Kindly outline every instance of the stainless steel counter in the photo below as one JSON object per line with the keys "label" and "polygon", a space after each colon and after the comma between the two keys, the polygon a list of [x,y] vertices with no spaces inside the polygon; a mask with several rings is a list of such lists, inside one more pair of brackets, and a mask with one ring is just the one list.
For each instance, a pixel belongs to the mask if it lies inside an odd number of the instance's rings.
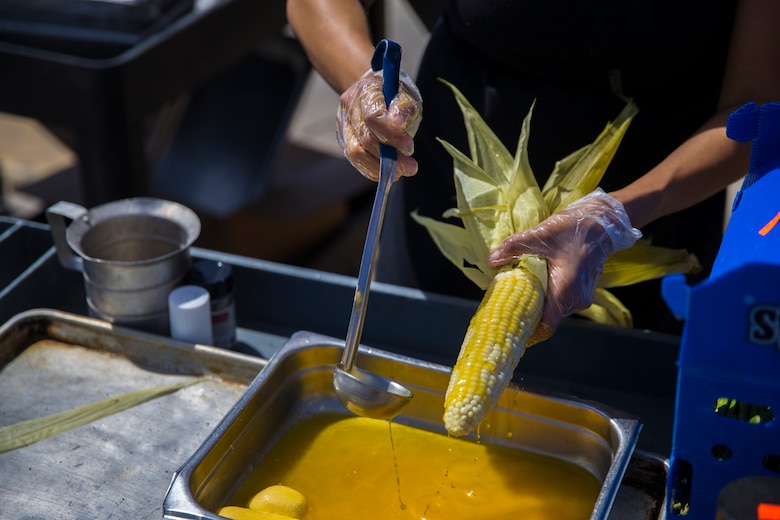
{"label": "stainless steel counter", "polygon": [[[614,518],[658,518],[663,498],[666,455],[670,450],[676,381],[677,337],[641,331],[608,328],[580,320],[567,320],[553,339],[529,350],[516,372],[515,384],[593,400],[638,416],[643,424],[636,457],[630,466],[613,511],[633,514]],[[353,278],[195,248],[192,256],[221,260],[233,264],[236,287],[236,305],[240,344],[237,350],[252,357],[270,357],[295,331],[305,330],[339,338],[345,334],[355,286]],[[463,333],[478,302],[374,283],[363,335],[365,345],[446,365],[454,363]],[[12,320],[17,313],[37,308],[48,308],[84,316],[88,313],[81,274],[61,268],[52,247],[47,225],[0,217],[0,324]],[[94,483],[113,498],[127,491],[120,481]],[[182,464],[189,455],[189,446],[175,448]],[[0,504],[5,503],[6,486],[0,483]],[[79,518],[78,511],[72,515],[65,509],[60,518]],[[0,475],[4,473],[4,455],[0,455]],[[63,487],[65,495],[75,491]]]}

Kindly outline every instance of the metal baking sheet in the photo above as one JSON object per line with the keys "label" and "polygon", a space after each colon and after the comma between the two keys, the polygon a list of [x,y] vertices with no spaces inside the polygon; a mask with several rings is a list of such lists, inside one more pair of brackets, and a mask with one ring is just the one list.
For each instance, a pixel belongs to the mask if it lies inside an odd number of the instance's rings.
{"label": "metal baking sheet", "polygon": [[162,503],[173,472],[186,460],[241,395],[266,363],[263,359],[207,346],[195,345],[116,327],[101,321],[52,310],[30,310],[16,316],[0,327],[0,427],[133,391],[198,377],[199,383],[84,426],[16,450],[0,454],[0,517],[21,519],[162,518]]}

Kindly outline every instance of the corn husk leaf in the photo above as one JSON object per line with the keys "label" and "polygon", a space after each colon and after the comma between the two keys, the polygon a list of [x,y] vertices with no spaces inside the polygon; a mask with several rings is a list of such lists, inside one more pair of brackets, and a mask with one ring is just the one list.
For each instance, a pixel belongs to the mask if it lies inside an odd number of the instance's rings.
{"label": "corn husk leaf", "polygon": [[557,212],[596,189],[601,181],[621,142],[631,122],[638,111],[636,104],[629,101],[613,122],[609,122],[593,143],[578,150],[557,163],[553,171],[542,190],[547,208],[553,213]]}
{"label": "corn husk leaf", "polygon": [[451,88],[454,94],[463,116],[469,147],[469,152],[474,164],[490,175],[494,180],[494,185],[500,185],[511,180],[514,159],[492,130],[461,92],[452,84],[444,80],[440,80]]}
{"label": "corn husk leaf", "polygon": [[[506,209],[505,197],[501,197],[501,189],[485,171],[447,142],[441,142],[453,158],[454,168],[454,177],[458,210],[444,213],[445,217],[453,216],[461,219],[472,242],[475,255],[482,259],[505,238],[505,233],[512,228],[511,216]],[[477,265],[482,269],[490,270],[481,260]]]}
{"label": "corn husk leaf", "polygon": [[603,324],[625,327],[633,327],[633,319],[629,310],[611,293],[603,288],[596,288],[592,304],[587,308],[577,312],[576,315],[587,318],[595,322]]}
{"label": "corn husk leaf", "polygon": [[520,230],[536,225],[548,216],[541,193],[530,166],[527,149],[532,107],[523,122],[516,155],[513,157],[479,114],[454,85],[444,81],[453,92],[463,115],[469,144],[470,158],[445,141],[439,140],[453,159],[457,206],[445,213],[444,217],[459,217],[472,239],[478,261],[474,264],[492,279],[497,270],[486,265],[483,259],[506,238]]}
{"label": "corn husk leaf", "polygon": [[424,226],[444,256],[457,267],[473,282],[483,290],[487,290],[492,277],[479,268],[473,267],[480,261],[484,266],[484,256],[480,258],[475,255],[470,237],[464,228],[419,215],[417,212],[413,212],[412,217],[416,222]]}
{"label": "corn husk leaf", "polygon": [[518,265],[523,267],[536,276],[545,292],[546,292],[548,283],[547,274],[547,263],[545,258],[533,255],[523,255],[518,261]]}
{"label": "corn husk leaf", "polygon": [[610,256],[605,264],[603,273],[598,286],[606,288],[627,286],[673,274],[684,273],[696,273],[701,270],[701,266],[696,256],[684,250],[667,248],[652,245],[649,240],[641,239],[630,248],[617,252]]}
{"label": "corn husk leaf", "polygon": [[186,381],[128,393],[46,416],[17,423],[0,428],[0,453],[11,451],[40,441],[120,412],[127,409],[174,392],[198,382],[197,380]]}
{"label": "corn husk leaf", "polygon": [[[511,154],[461,92],[449,82],[442,80],[452,90],[462,113],[469,143],[470,158],[446,141],[439,140],[453,159],[457,207],[446,211],[442,217],[460,219],[462,226],[442,223],[415,213],[411,216],[426,228],[441,252],[471,280],[485,291],[498,270],[487,265],[484,261],[489,252],[511,235],[539,224],[542,220],[596,189],[603,177],[638,109],[631,99],[626,99],[626,105],[614,121],[609,122],[593,142],[575,151],[556,163],[554,170],[541,190],[531,169],[527,150],[533,104],[524,119],[515,155]],[[670,274],[695,271],[698,265],[695,257],[682,250],[674,250],[652,246],[648,241],[638,241],[634,246],[613,255],[607,261],[591,306],[578,314],[598,322],[628,327],[632,326],[631,312],[605,288],[628,285]],[[545,271],[547,262],[541,262]],[[534,263],[537,272],[540,264]],[[543,271],[538,276],[547,277]]]}

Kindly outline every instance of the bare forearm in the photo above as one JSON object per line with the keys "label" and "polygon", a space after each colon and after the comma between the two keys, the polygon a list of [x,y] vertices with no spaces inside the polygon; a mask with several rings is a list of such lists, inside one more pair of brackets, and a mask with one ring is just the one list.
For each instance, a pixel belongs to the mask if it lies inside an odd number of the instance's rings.
{"label": "bare forearm", "polygon": [[313,66],[339,95],[350,86],[367,70],[373,50],[373,46],[365,9],[372,1],[346,0],[287,0],[287,15],[294,32],[303,46]]}
{"label": "bare forearm", "polygon": [[727,118],[731,112],[748,102],[760,104],[780,99],[780,32],[776,29],[780,22],[780,3],[775,0],[739,0],[717,113],[695,134],[658,165],[635,182],[611,194],[624,204],[634,226],[640,227],[658,218],[682,210],[725,188],[748,172],[750,144],[737,144],[727,137],[725,131]]}
{"label": "bare forearm", "polygon": [[706,199],[740,178],[746,173],[749,159],[749,145],[734,142],[726,136],[725,124],[729,111],[715,116],[694,135],[648,173],[633,183],[610,194],[623,203],[634,226],[641,227],[661,217],[680,211]]}

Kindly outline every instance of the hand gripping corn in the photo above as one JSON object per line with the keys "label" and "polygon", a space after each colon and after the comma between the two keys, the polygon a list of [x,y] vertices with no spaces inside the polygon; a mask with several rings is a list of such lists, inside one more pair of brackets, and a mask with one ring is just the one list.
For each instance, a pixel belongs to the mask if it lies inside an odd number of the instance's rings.
{"label": "hand gripping corn", "polygon": [[[509,381],[540,318],[547,286],[547,262],[539,257],[523,255],[512,269],[497,268],[486,264],[486,257],[509,236],[530,228],[596,190],[638,108],[630,99],[615,121],[609,123],[594,141],[559,161],[542,189],[531,170],[527,149],[533,105],[523,121],[517,149],[513,156],[459,90],[442,79],[453,92],[463,115],[469,143],[469,157],[446,141],[440,141],[452,158],[458,208],[445,211],[444,218],[460,218],[461,226],[413,213],[411,218],[425,227],[442,253],[472,281],[487,292],[468,328],[445,397],[444,423],[451,435],[466,435],[475,429],[494,405]],[[631,313],[607,289],[641,282],[674,273],[691,272],[697,265],[695,258],[683,250],[673,250],[652,246],[647,241],[639,241],[629,248],[609,256],[597,285],[592,305],[576,314],[604,323],[631,327]]]}

